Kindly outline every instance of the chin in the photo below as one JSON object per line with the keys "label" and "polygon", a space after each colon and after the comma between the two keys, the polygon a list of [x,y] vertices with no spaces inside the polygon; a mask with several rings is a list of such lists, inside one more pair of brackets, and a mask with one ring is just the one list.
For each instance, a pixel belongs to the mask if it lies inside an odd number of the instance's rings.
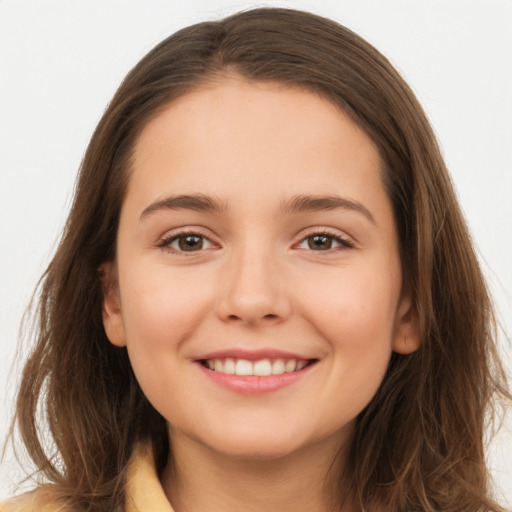
{"label": "chin", "polygon": [[300,450],[307,442],[299,442],[301,437],[291,432],[280,435],[276,435],[276,429],[271,429],[267,432],[261,429],[249,429],[245,431],[230,431],[225,429],[215,434],[210,430],[206,436],[198,436],[191,434],[191,438],[216,454],[235,459],[260,460],[272,460],[284,457]]}
{"label": "chin", "polygon": [[215,433],[211,431],[201,439],[195,439],[218,455],[239,460],[262,461],[271,461],[295,456],[303,456],[309,449],[316,450],[322,445],[329,445],[328,452],[334,454],[344,441],[346,433],[340,429],[335,432],[324,432],[320,435],[299,429],[294,431],[275,427],[266,429],[256,425],[242,430],[223,430]]}
{"label": "chin", "polygon": [[242,444],[218,447],[212,447],[213,449],[227,457],[240,460],[265,461],[277,460],[293,454],[298,451],[299,447],[271,446],[261,444],[247,443]]}

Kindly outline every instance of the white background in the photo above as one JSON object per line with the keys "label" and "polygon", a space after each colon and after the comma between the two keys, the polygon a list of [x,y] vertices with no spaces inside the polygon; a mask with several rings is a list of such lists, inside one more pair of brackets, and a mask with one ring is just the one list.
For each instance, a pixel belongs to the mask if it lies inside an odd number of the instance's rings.
{"label": "white background", "polygon": [[[266,5],[278,5],[308,10],[330,17],[356,31],[388,56],[409,82],[423,104],[438,135],[494,293],[505,329],[510,335],[512,327],[512,0],[295,0],[261,3],[224,1],[102,0],[0,0],[0,440],[5,436],[12,409],[13,389],[21,367],[12,365],[21,316],[37,280],[51,256],[69,205],[75,175],[88,140],[106,105],[126,72],[156,43],[179,28],[202,20],[218,18],[243,8]],[[489,451],[490,464],[501,496],[512,507],[512,423],[510,415],[501,433]],[[9,451],[0,468],[0,500],[11,494],[19,476]],[[503,350],[511,370],[510,348],[504,343]]]}

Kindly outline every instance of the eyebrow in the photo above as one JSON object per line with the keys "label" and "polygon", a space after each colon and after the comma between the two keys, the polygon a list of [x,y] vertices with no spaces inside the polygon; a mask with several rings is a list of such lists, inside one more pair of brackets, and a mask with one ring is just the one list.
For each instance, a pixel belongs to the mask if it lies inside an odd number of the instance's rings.
{"label": "eyebrow", "polygon": [[351,199],[333,195],[326,196],[308,195],[298,195],[282,203],[281,210],[285,213],[292,213],[310,211],[326,211],[340,209],[358,212],[364,215],[371,223],[376,224],[375,219],[370,211],[364,205],[357,201]]}
{"label": "eyebrow", "polygon": [[[298,195],[281,203],[281,211],[286,214],[302,212],[308,212],[326,211],[340,209],[358,212],[362,214],[370,221],[374,224],[376,224],[374,217],[371,213],[364,205],[357,201],[350,199],[332,195],[328,196],[310,195]],[[176,210],[181,209],[213,213],[219,213],[224,212],[228,209],[227,204],[215,197],[202,194],[186,194],[182,195],[173,195],[157,201],[145,208],[140,217],[141,220],[160,210]]]}
{"label": "eyebrow", "polygon": [[213,213],[222,212],[227,209],[227,205],[219,199],[212,196],[208,196],[201,194],[188,194],[184,195],[173,195],[157,201],[145,208],[140,217],[141,220],[155,212],[162,210],[174,210],[181,209]]}

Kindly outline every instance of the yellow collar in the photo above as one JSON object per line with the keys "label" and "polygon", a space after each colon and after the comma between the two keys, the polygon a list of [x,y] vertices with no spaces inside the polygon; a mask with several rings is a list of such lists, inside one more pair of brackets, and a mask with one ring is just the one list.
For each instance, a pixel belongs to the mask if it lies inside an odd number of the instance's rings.
{"label": "yellow collar", "polygon": [[165,494],[160,482],[156,469],[152,445],[149,443],[137,446],[132,455],[129,463],[126,487],[126,512],[174,512]]}
{"label": "yellow collar", "polygon": [[[125,512],[174,512],[167,499],[158,477],[151,443],[137,445],[129,461],[126,488],[126,497]],[[64,507],[57,505],[50,491],[44,488],[40,488],[10,500],[5,503],[0,503],[0,512],[64,512]]]}

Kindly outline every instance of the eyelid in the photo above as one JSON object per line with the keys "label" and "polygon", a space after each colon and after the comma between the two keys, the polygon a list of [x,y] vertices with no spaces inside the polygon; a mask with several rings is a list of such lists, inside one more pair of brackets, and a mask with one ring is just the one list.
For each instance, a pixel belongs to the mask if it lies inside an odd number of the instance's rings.
{"label": "eyelid", "polygon": [[[168,231],[156,241],[156,246],[174,253],[187,256],[191,256],[208,250],[221,248],[221,246],[210,233],[204,234],[205,229],[198,226],[190,226],[177,228]],[[355,247],[356,242],[352,237],[339,230],[322,226],[312,227],[302,231],[297,237],[298,240],[293,244],[293,248],[300,249],[299,245],[303,243],[310,237],[317,235],[323,235],[339,242],[340,246],[324,250],[316,250],[303,248],[301,249],[317,253],[333,253],[339,251],[347,250]],[[196,251],[184,251],[170,247],[171,243],[180,237],[180,236],[196,235],[208,241],[213,247],[202,248]]]}
{"label": "eyelid", "polygon": [[319,227],[313,227],[301,232],[299,240],[294,244],[294,248],[301,249],[299,246],[303,243],[310,237],[317,235],[329,237],[339,242],[340,246],[324,250],[317,250],[302,248],[302,249],[318,253],[332,253],[341,250],[346,250],[354,248],[357,242],[350,236],[343,232],[336,229],[323,227],[317,226]]}
{"label": "eyelid", "polygon": [[[160,248],[180,255],[191,256],[195,254],[201,253],[207,250],[218,248],[221,247],[219,243],[215,241],[212,235],[204,233],[204,229],[200,227],[191,226],[189,227],[176,228],[167,232],[156,241],[156,246]],[[171,247],[171,243],[173,242],[181,236],[185,236],[188,235],[196,235],[208,241],[213,246],[195,251],[182,251]]]}

